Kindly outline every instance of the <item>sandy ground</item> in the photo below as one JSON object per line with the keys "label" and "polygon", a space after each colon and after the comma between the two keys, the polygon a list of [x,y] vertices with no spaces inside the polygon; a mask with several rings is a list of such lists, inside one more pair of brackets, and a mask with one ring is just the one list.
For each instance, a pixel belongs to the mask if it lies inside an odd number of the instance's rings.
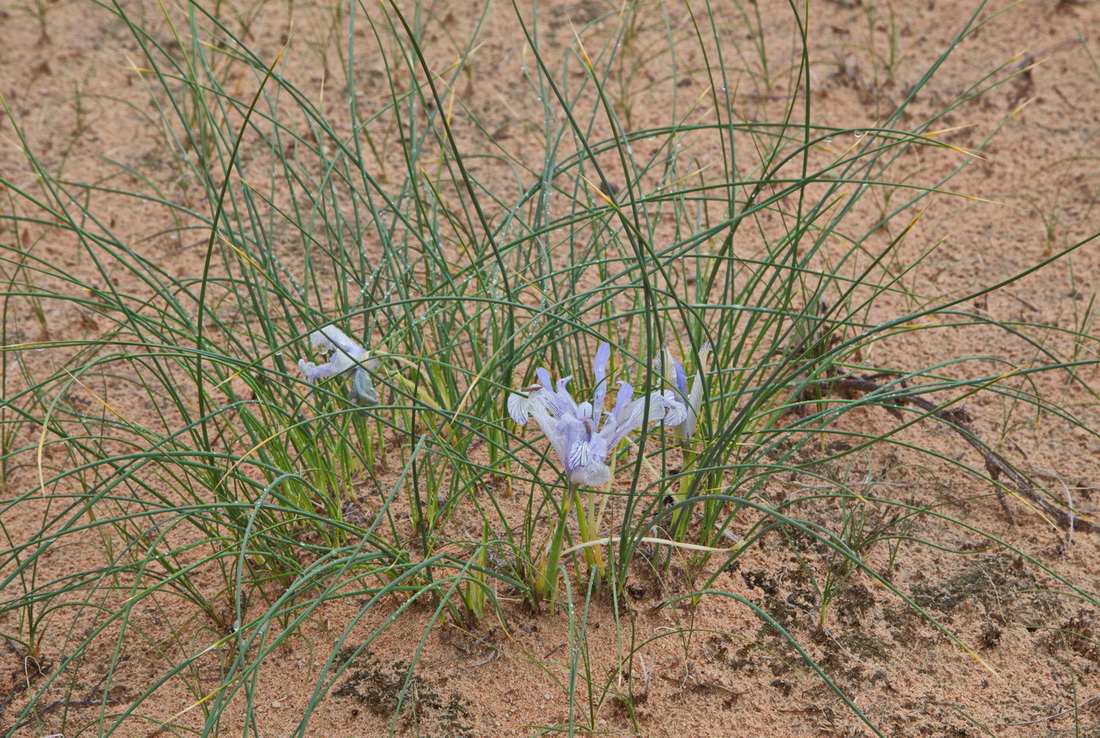
{"label": "sandy ground", "polygon": [[[879,584],[856,573],[840,591],[825,621],[793,549],[815,556],[812,545],[774,535],[716,578],[710,594],[695,608],[665,604],[688,585],[637,574],[618,613],[603,599],[577,611],[534,614],[502,592],[506,615],[463,628],[444,618],[431,627],[433,607],[385,600],[366,610],[358,599],[325,604],[262,671],[250,715],[260,735],[291,735],[299,724],[322,662],[347,627],[346,646],[354,649],[399,609],[403,613],[361,652],[314,713],[305,734],[320,736],[410,735],[493,736],[548,734],[571,719],[600,735],[691,736],[870,735],[867,729],[743,600],[755,604],[787,629],[881,729],[889,736],[1100,736],[1100,612],[1051,589],[1065,590],[1019,551],[1094,597],[1100,592],[1100,537],[1053,524],[1018,498],[994,499],[989,486],[949,465],[909,456],[893,447],[861,462],[876,473],[879,494],[899,494],[919,505],[936,504],[1007,544],[998,547],[968,530],[926,519],[914,533],[944,548],[902,543],[889,581],[945,626],[941,633]],[[909,108],[908,118],[927,116],[994,69],[989,81],[1012,78],[950,112],[941,121],[942,139],[965,150],[994,139],[948,186],[970,198],[935,197],[897,254],[902,263],[943,242],[907,279],[909,291],[944,301],[999,282],[1100,231],[1100,3],[1035,1],[983,9],[987,24],[958,48]],[[148,113],[152,98],[138,46],[118,17],[87,1],[0,3],[0,169],[4,210],[35,179],[20,151],[24,145],[64,178],[141,190],[141,177],[165,184],[163,139]],[[873,128],[894,108],[974,9],[971,3],[896,3],[895,13],[857,1],[812,3],[809,38],[815,63],[814,121],[839,128]],[[1100,508],[1100,443],[1095,435],[1049,415],[1035,416],[999,396],[978,396],[965,405],[977,432],[1014,464],[1072,495],[1083,512]],[[530,61],[511,6],[498,2],[483,23],[477,66],[461,94],[462,104],[497,126],[495,141],[513,156],[540,150],[538,108],[520,70]],[[1043,344],[1068,354],[1064,328],[1078,328],[1100,285],[1100,248],[1090,244],[962,308],[1002,321],[1017,321]],[[338,96],[339,76],[323,66],[343,39],[322,31],[332,9],[302,6],[290,21],[285,6],[226,14],[259,53],[273,56],[288,39],[285,73],[312,94]],[[96,735],[102,697],[91,674],[112,671],[108,714],[118,714],[167,668],[156,643],[124,642],[120,661],[104,662],[114,643],[90,653],[73,690],[96,705],[55,708],[17,734]],[[1003,330],[914,332],[883,343],[869,364],[897,369],[968,355],[984,355],[1027,367],[1041,358],[1034,347]],[[155,202],[102,194],[96,204],[114,228],[178,275],[197,272],[202,251],[169,230],[173,224]],[[679,39],[689,19],[678,2],[640,14],[630,124],[637,129],[666,123],[671,105],[662,62],[645,62],[645,50],[666,42],[666,21]],[[549,54],[561,56],[574,41],[570,23],[594,40],[617,22],[613,3],[544,1],[537,6]],[[215,682],[201,672],[182,674],[146,700],[116,735],[152,735],[159,722],[190,708]],[[90,266],[73,239],[0,221],[0,238],[79,274]],[[432,6],[441,23],[425,44],[431,66],[447,64],[456,38],[467,38],[476,20],[462,2]],[[31,671],[14,648],[0,652],[0,731],[10,728]],[[791,65],[787,4],[761,1],[745,8],[760,15],[775,70]],[[901,438],[981,468],[981,457],[942,424],[912,426]],[[773,114],[789,91],[780,72],[771,90],[746,73],[732,91],[747,116]],[[1039,377],[1039,389],[1097,429],[1100,411],[1091,392],[1055,377]],[[93,613],[66,608],[52,618],[42,663],[57,662]],[[191,614],[176,603],[148,612],[147,633],[183,632],[179,648],[201,641]],[[47,339],[27,304],[7,300],[7,344]],[[713,13],[730,35],[730,64],[752,67],[752,39],[732,8]],[[691,99],[710,85],[699,50],[683,44],[677,85]],[[74,546],[48,560],[53,572],[97,567],[96,549]],[[380,59],[365,53],[359,61],[367,100],[382,94]],[[584,684],[568,685],[570,642],[578,631],[585,635]],[[53,338],[82,327],[79,310],[46,308]],[[891,428],[891,416],[872,407],[843,421],[864,432]],[[393,717],[406,665],[419,650],[412,705]],[[225,735],[241,734],[246,710],[239,696],[222,719]],[[37,512],[5,511],[9,535],[37,525]],[[805,503],[794,511],[836,524],[837,509]],[[877,214],[871,206],[851,217],[852,232],[872,226]],[[945,164],[938,159],[912,165],[924,184]],[[899,298],[882,300],[875,319],[910,308]],[[885,545],[868,553],[870,565],[884,571],[890,564]],[[1100,388],[1100,374],[1094,364],[1079,371],[1093,393]],[[155,3],[132,9],[162,30]],[[174,182],[171,198],[195,197],[194,184]],[[457,125],[459,144],[481,145],[471,129]],[[842,133],[831,144],[839,150],[858,143],[858,134]],[[770,491],[777,500],[799,488],[795,479]],[[1097,342],[1081,346],[1083,360],[1096,360]],[[986,371],[976,362],[956,368],[957,373]],[[0,632],[18,627],[9,613]],[[886,244],[896,232],[871,237]],[[9,484],[34,484],[28,474]]]}

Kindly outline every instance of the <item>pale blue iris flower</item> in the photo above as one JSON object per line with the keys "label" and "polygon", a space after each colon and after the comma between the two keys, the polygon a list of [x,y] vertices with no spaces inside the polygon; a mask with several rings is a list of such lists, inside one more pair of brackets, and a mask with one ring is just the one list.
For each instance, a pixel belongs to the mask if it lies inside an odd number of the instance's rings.
{"label": "pale blue iris flower", "polygon": [[686,417],[681,424],[665,424],[676,426],[671,430],[684,439],[691,439],[696,431],[699,413],[703,397],[703,384],[702,377],[711,352],[711,345],[708,340],[698,352],[696,364],[698,371],[692,379],[689,389],[686,372],[681,364],[666,347],[663,351],[663,365],[661,359],[655,360],[655,370],[660,373],[663,367],[665,379],[672,385],[680,401],[685,404]]}
{"label": "pale blue iris flower", "polygon": [[636,399],[631,384],[620,382],[613,408],[605,414],[603,408],[607,392],[607,368],[610,357],[610,345],[605,342],[598,347],[593,363],[596,385],[592,401],[577,403],[565,388],[572,376],[559,379],[555,386],[548,371],[541,367],[535,371],[538,383],[524,390],[524,394],[510,394],[507,400],[508,411],[512,418],[521,425],[534,418],[562,462],[566,476],[572,485],[598,487],[610,482],[611,472],[607,462],[611,453],[628,434],[645,423],[662,420],[668,426],[678,426],[687,420],[687,409],[673,391],[656,391]]}
{"label": "pale blue iris flower", "polygon": [[298,368],[310,384],[352,371],[351,401],[362,406],[378,405],[379,396],[374,387],[368,370],[376,369],[380,363],[377,359],[370,359],[368,351],[349,337],[341,329],[330,325],[312,333],[311,342],[314,346],[332,352],[328,362],[320,365],[304,360],[298,360]]}

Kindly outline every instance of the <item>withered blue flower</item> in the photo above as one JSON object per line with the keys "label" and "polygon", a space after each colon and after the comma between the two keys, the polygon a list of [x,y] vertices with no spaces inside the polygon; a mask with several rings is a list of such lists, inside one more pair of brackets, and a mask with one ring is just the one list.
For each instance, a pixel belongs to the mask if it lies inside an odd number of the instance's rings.
{"label": "withered blue flower", "polygon": [[315,346],[331,352],[328,363],[318,364],[304,360],[298,360],[298,367],[310,384],[343,374],[349,371],[353,372],[351,390],[349,394],[351,401],[359,405],[368,406],[378,404],[379,396],[373,385],[369,371],[378,368],[380,361],[368,357],[370,352],[350,338],[340,328],[330,325],[311,333],[311,343]]}

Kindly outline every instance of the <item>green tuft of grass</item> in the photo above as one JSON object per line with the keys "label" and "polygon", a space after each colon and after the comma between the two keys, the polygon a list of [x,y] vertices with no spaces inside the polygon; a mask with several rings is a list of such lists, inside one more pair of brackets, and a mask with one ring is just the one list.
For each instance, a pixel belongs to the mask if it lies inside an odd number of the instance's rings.
{"label": "green tuft of grass", "polygon": [[[31,242],[3,244],[3,404],[0,409],[1,632],[31,674],[22,693],[0,709],[4,729],[217,735],[239,716],[244,735],[269,732],[253,709],[274,655],[300,646],[335,603],[355,611],[324,640],[307,642],[315,682],[293,734],[303,735],[328,694],[366,683],[394,733],[428,709],[462,718],[415,671],[434,625],[511,619],[518,606],[560,608],[568,620],[568,722],[544,730],[596,732],[600,711],[615,701],[639,730],[630,670],[643,644],[626,645],[610,678],[596,672],[587,644],[586,617],[609,602],[616,618],[632,583],[648,577],[663,587],[662,607],[729,599],[751,614],[874,734],[884,734],[792,627],[761,602],[722,588],[722,575],[778,540],[809,584],[817,624],[829,624],[850,581],[866,581],[981,661],[928,604],[893,582],[901,545],[955,550],[935,533],[944,528],[1012,552],[1058,596],[1098,606],[1095,594],[957,512],[960,502],[888,495],[907,484],[891,453],[981,480],[1060,523],[1084,525],[1071,502],[1011,463],[993,439],[980,437],[958,402],[982,396],[1007,406],[1006,435],[1020,416],[1055,417],[1095,436],[1084,418],[1040,386],[1051,375],[1096,398],[1080,371],[1097,361],[1092,300],[1057,338],[1033,325],[996,322],[965,307],[1085,245],[1052,234],[1046,259],[1002,281],[939,301],[920,294],[912,276],[937,250],[910,243],[928,201],[959,198],[951,183],[998,131],[965,152],[937,135],[944,116],[1004,83],[1004,66],[987,70],[923,118],[909,109],[951,53],[985,23],[979,7],[901,101],[873,126],[837,129],[815,115],[815,50],[804,8],[793,6],[780,38],[763,26],[758,5],[736,3],[731,21],[718,8],[625,7],[564,29],[514,2],[510,12],[522,77],[505,119],[483,112],[470,90],[494,70],[480,51],[500,6],[456,20],[433,2],[305,8],[292,4],[95,7],[130,34],[144,97],[120,99],[158,139],[158,162],[118,161],[93,182],[51,167],[4,105],[33,179],[4,178],[4,231],[33,233]],[[508,419],[504,397],[532,383],[535,366],[572,376],[579,395],[596,387],[591,357],[602,340],[613,344],[612,377],[646,391],[670,387],[657,361],[667,349],[701,385],[697,430],[687,439],[653,423],[611,452],[612,484],[600,491],[571,488],[543,438]],[[337,325],[371,351],[378,405],[349,403],[345,379],[308,385],[296,367],[314,330]],[[988,355],[877,361],[900,336],[968,330],[1000,330],[1038,360],[1027,365]],[[430,614],[409,662],[387,669],[371,659],[372,644],[414,607]],[[902,56],[894,10],[865,9],[870,36],[887,19],[886,51],[868,40],[884,79],[892,79]],[[120,692],[113,675],[137,642],[155,655],[160,675],[143,688]],[[981,462],[959,460],[919,439],[930,422],[943,423]],[[155,214],[139,237],[115,231],[109,212],[144,202]],[[60,571],[52,554],[88,550],[99,563],[82,571]],[[42,253],[48,239],[71,247],[79,264],[70,270]],[[268,12],[295,32],[277,45],[258,28]],[[199,254],[200,271],[181,275],[171,260],[184,249]],[[168,692],[187,695],[174,715],[150,707]],[[323,62],[323,88],[304,78],[302,59]],[[77,332],[52,324],[59,309],[83,316]],[[755,29],[750,43],[732,42],[731,22]],[[88,692],[91,658],[108,668]],[[540,146],[517,148],[509,129]]]}

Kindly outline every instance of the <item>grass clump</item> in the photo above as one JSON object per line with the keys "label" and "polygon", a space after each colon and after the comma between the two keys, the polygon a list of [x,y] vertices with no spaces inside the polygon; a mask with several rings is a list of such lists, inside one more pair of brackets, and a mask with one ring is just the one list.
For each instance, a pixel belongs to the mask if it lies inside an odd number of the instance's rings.
{"label": "grass clump", "polygon": [[[521,609],[562,611],[569,633],[565,656],[533,658],[569,696],[567,720],[544,730],[593,731],[613,703],[637,731],[649,679],[637,656],[663,638],[703,639],[688,626],[628,644],[630,601],[652,597],[650,608],[691,612],[705,602],[726,602],[759,622],[761,638],[734,646],[735,634],[709,634],[713,660],[737,669],[778,653],[784,697],[808,679],[867,731],[889,734],[855,699],[843,656],[814,657],[822,643],[856,660],[884,660],[897,646],[860,635],[830,636],[834,622],[855,630],[883,600],[986,663],[944,620],[946,595],[899,585],[896,566],[910,546],[1007,560],[1050,601],[1069,598],[1095,608],[1096,594],[958,510],[1000,496],[1008,515],[1038,514],[1070,531],[1093,529],[1071,499],[1011,462],[1001,443],[982,434],[961,402],[998,402],[1010,416],[1053,417],[1095,437],[1081,414],[1044,394],[1049,376],[1096,399],[1082,372],[1095,363],[1091,304],[1063,336],[993,319],[967,306],[1080,248],[1088,239],[1054,245],[1040,264],[942,300],[921,294],[916,274],[938,251],[916,236],[931,200],[953,202],[955,179],[1000,129],[964,149],[945,142],[943,119],[1005,83],[1005,67],[985,70],[926,115],[913,108],[955,48],[990,21],[975,11],[895,106],[859,129],[827,125],[816,116],[817,58],[806,9],[793,7],[781,30],[765,28],[757,9],[739,9],[753,41],[730,45],[730,29],[716,7],[652,10],[631,6],[605,14],[588,3],[579,26],[517,6],[464,14],[432,4],[252,9],[220,4],[96,9],[133,44],[140,96],[117,97],[155,138],[158,163],[113,160],[109,174],[89,182],[46,159],[13,121],[32,180],[5,179],[4,229],[29,238],[4,246],[2,465],[2,631],[26,676],[0,707],[5,729],[260,734],[257,705],[279,657],[306,650],[310,683],[293,733],[304,734],[330,696],[355,696],[392,731],[470,732],[464,697],[445,698],[415,670],[433,629],[511,628]],[[954,354],[900,357],[896,345],[929,332],[1000,331],[1037,361]],[[484,106],[476,82],[493,73],[481,47],[508,17],[521,81],[512,104]],[[553,391],[536,367],[570,380],[575,392],[536,433],[509,400]],[[613,613],[618,651],[610,677],[595,673],[585,623],[601,608]],[[416,614],[425,624],[406,662],[375,660],[391,628]],[[924,469],[974,478],[963,498],[934,498],[912,491]],[[873,86],[892,84],[904,59],[891,10]],[[143,202],[156,214],[138,236],[115,229],[110,209]],[[138,642],[157,666],[141,687],[120,680]],[[751,563],[782,550],[793,591]],[[56,552],[87,551],[95,561],[77,572],[57,567]],[[958,441],[946,446],[921,433],[935,423]],[[49,257],[52,241],[76,255],[70,267]],[[171,693],[183,708],[165,713],[155,701]],[[277,44],[265,22],[296,30]],[[81,319],[60,328],[53,316],[67,311]],[[304,72],[323,61],[323,86]],[[174,269],[173,258],[187,252],[191,269]],[[662,101],[667,120],[643,113]],[[986,597],[961,587],[958,601]],[[329,363],[313,364],[311,342]]]}

